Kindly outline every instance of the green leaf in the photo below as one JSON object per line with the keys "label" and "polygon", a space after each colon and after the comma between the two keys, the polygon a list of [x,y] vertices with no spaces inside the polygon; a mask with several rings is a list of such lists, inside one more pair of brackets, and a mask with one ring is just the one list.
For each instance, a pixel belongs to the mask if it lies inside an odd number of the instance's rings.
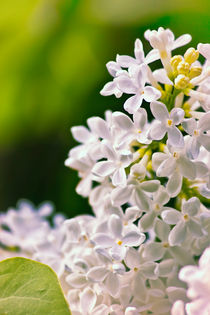
{"label": "green leaf", "polygon": [[47,314],[64,315],[70,315],[71,313],[60,286],[56,275],[50,267],[32,260],[19,257],[6,259],[0,262],[0,315],[43,315]]}

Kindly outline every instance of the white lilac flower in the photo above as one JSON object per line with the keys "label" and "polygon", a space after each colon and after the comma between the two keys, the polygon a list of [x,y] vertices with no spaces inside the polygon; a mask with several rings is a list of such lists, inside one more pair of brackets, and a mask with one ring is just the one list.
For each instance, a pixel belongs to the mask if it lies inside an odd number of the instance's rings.
{"label": "white lilac flower", "polygon": [[122,261],[124,258],[128,247],[137,246],[138,246],[143,243],[145,239],[145,235],[139,231],[138,233],[136,229],[132,230],[134,231],[131,230],[126,233],[125,231],[124,233],[124,228],[122,220],[116,215],[114,214],[109,217],[108,223],[109,233],[96,233],[91,239],[93,243],[102,248],[106,248],[109,249],[109,252],[113,259],[120,261]]}
{"label": "white lilac flower", "polygon": [[185,148],[175,147],[169,146],[165,148],[166,153],[157,152],[153,154],[152,159],[152,163],[154,171],[155,170],[158,177],[168,177],[169,179],[167,183],[166,188],[170,195],[173,197],[177,196],[181,189],[183,177],[193,180],[196,178],[196,166],[186,155]]}
{"label": "white lilac flower", "polygon": [[105,161],[100,161],[95,164],[91,172],[95,175],[103,177],[111,176],[112,178],[112,182],[114,186],[125,186],[126,184],[126,175],[125,168],[129,166],[132,162],[133,158],[133,155],[129,150],[121,152],[116,151],[109,142],[104,140],[102,143],[102,150],[104,157],[108,159]]}
{"label": "white lilac flower", "polygon": [[149,209],[151,204],[151,200],[150,195],[159,189],[160,182],[157,180],[153,180],[145,181],[146,172],[146,168],[142,164],[142,160],[139,164],[134,164],[131,168],[130,175],[127,181],[127,187],[117,187],[112,191],[111,196],[114,205],[122,205],[128,202],[131,202],[131,204],[137,205],[140,210],[144,211]]}
{"label": "white lilac flower", "polygon": [[0,241],[2,244],[10,246],[17,246],[30,255],[34,250],[35,246],[41,241],[46,238],[50,230],[49,224],[46,220],[47,216],[51,215],[53,208],[50,203],[46,203],[42,204],[38,210],[35,210],[33,206],[30,202],[26,201],[21,201],[18,205],[18,209],[9,209],[6,215],[1,215],[0,220],[0,225],[4,225],[9,229],[5,230],[1,230]]}
{"label": "white lilac flower", "polygon": [[100,248],[99,248],[95,250],[98,254],[101,261],[101,264],[97,266],[90,268],[87,274],[87,278],[91,281],[98,283],[103,283],[106,289],[111,296],[115,297],[119,295],[120,285],[120,280],[119,276],[124,274],[125,272],[125,267],[122,263],[113,260],[112,256],[107,253],[104,249]]}
{"label": "white lilac flower", "polygon": [[[199,266],[186,266],[181,269],[179,276],[181,280],[187,282],[188,286],[187,295],[190,300],[185,306],[185,310],[187,315],[196,315],[201,314],[201,309],[203,315],[209,314],[210,310],[210,303],[209,299],[210,291],[209,283],[210,275],[210,267],[209,269],[210,261],[210,248],[207,248],[202,255],[199,261]],[[177,303],[174,307],[174,312],[173,315],[179,315],[175,310],[177,307]],[[183,303],[180,308],[183,310]]]}
{"label": "white lilac flower", "polygon": [[[172,258],[174,259],[174,263],[173,268],[175,268],[179,264],[183,265],[184,264],[189,263],[193,261],[192,257],[185,250],[179,246],[173,246],[169,243],[169,239],[170,229],[169,225],[159,219],[157,219],[155,223],[154,229],[155,233],[159,240],[159,242],[155,242],[151,240],[143,245],[144,250],[143,251],[143,257],[147,260],[152,261],[156,261],[162,259],[163,257]],[[170,266],[170,261],[169,264]]]}
{"label": "white lilac flower", "polygon": [[147,111],[143,108],[140,108],[134,113],[133,117],[133,121],[131,120],[129,116],[121,112],[114,112],[113,115],[113,123],[117,125],[121,130],[122,130],[126,132],[122,135],[121,140],[124,143],[128,143],[128,146],[132,141],[136,140],[140,143],[147,144],[151,143],[151,141],[148,137]]}
{"label": "white lilac flower", "polygon": [[175,225],[169,234],[169,242],[171,246],[178,245],[185,241],[188,232],[197,238],[203,236],[202,228],[199,219],[197,216],[199,212],[200,207],[200,203],[198,199],[199,198],[193,197],[187,201],[183,203],[182,207],[182,211],[180,212],[176,210],[167,210],[163,211],[161,215],[164,221],[168,224],[170,224]]}
{"label": "white lilac flower", "polygon": [[161,212],[167,209],[168,209],[168,207],[164,207],[165,203],[166,205],[170,199],[170,197],[164,186],[160,186],[158,190],[153,194],[153,198],[150,206],[149,211],[144,214],[139,221],[139,225],[142,231],[147,231],[152,228],[155,221],[157,217],[158,216],[162,213]]}
{"label": "white lilac flower", "polygon": [[155,140],[160,140],[164,137],[167,132],[168,136],[168,141],[169,145],[175,146],[178,147],[184,147],[184,142],[182,132],[175,126],[178,125],[183,121],[185,113],[184,113],[183,109],[179,108],[173,108],[169,115],[169,113],[164,103],[158,102],[152,102],[150,105],[151,110],[153,115],[156,119],[155,123],[152,126],[149,133],[150,137]]}
{"label": "white lilac flower", "polygon": [[175,38],[173,32],[169,29],[165,29],[159,26],[158,31],[152,30],[147,30],[145,33],[145,37],[149,42],[150,44],[154,49],[157,57],[155,58],[159,59],[160,58],[165,68],[168,73],[171,73],[170,59],[171,57],[171,51],[177,48],[187,44],[191,41],[191,37],[189,34],[185,34],[179,37],[175,40]]}
{"label": "white lilac flower", "polygon": [[208,132],[210,129],[210,113],[206,113],[206,114],[202,116],[200,120],[197,122],[194,118],[186,119],[182,122],[182,125],[185,130],[191,137],[187,144],[187,153],[189,157],[195,159],[198,157],[200,150],[200,145],[204,146],[206,150],[210,151],[210,133]]}
{"label": "white lilac flower", "polygon": [[130,94],[134,94],[134,95],[127,99],[125,103],[124,104],[124,108],[128,113],[133,114],[136,112],[141,105],[143,101],[144,100],[148,102],[150,102],[159,99],[161,96],[161,92],[155,88],[151,86],[145,86],[147,79],[147,67],[145,64],[141,64],[143,65],[130,67],[128,71],[128,72],[122,74],[116,78],[116,82],[118,87],[123,93]]}
{"label": "white lilac flower", "polygon": [[[70,150],[68,158],[65,162],[66,166],[76,169],[81,179],[76,189],[77,193],[89,198],[89,202],[93,209],[93,215],[81,215],[65,221],[62,215],[55,215],[51,225],[48,219],[52,211],[51,205],[47,203],[37,210],[30,204],[22,203],[17,210],[12,209],[0,214],[0,259],[16,256],[31,258],[51,266],[57,274],[66,298],[70,306],[72,315],[135,315],[139,314],[180,315],[206,315],[210,313],[209,292],[209,265],[210,249],[206,250],[200,259],[198,267],[197,261],[205,249],[209,247],[210,221],[209,201],[210,191],[210,44],[198,44],[198,50],[191,47],[183,55],[172,56],[172,50],[190,42],[191,36],[186,34],[175,40],[174,34],[168,29],[159,28],[158,31],[146,31],[145,36],[153,48],[145,57],[141,41],[137,39],[135,43],[134,56],[117,55],[116,61],[107,62],[107,68],[113,79],[104,86],[100,94],[121,97],[123,93],[131,95],[123,105],[128,113],[107,111],[104,118],[92,117],[87,120],[88,127],[76,126],[71,129],[73,136],[80,144]],[[163,67],[154,71],[147,65],[157,59],[161,60]],[[199,53],[207,59],[203,65],[198,61]],[[149,102],[150,109],[145,107],[143,101]]]}
{"label": "white lilac flower", "polygon": [[85,197],[86,197],[90,194],[92,186],[92,182],[93,180],[100,181],[99,177],[95,175],[93,175],[92,170],[95,165],[95,160],[87,154],[83,156],[78,158],[76,157],[72,157],[70,156],[69,158],[65,160],[65,166],[70,167],[77,170],[79,173],[79,177],[81,177],[81,179],[79,183],[76,188],[76,192],[81,195]]}
{"label": "white lilac flower", "polygon": [[70,150],[69,155],[70,158],[81,158],[89,153],[92,158],[96,158],[96,159],[101,157],[100,144],[100,138],[107,139],[111,139],[111,134],[108,123],[103,119],[99,117],[92,117],[87,120],[87,122],[89,129],[83,126],[75,126],[71,128],[71,131],[74,138],[77,141],[82,144]]}
{"label": "white lilac flower", "polygon": [[106,83],[102,90],[101,89],[100,94],[104,96],[108,96],[114,94],[117,98],[121,97],[123,93],[118,89],[115,78],[119,75],[120,75],[122,71],[123,71],[118,63],[113,61],[111,61],[106,64],[106,65],[108,72],[114,77],[113,81]]}
{"label": "white lilac flower", "polygon": [[134,65],[139,65],[144,64],[142,63],[148,64],[158,59],[156,53],[154,53],[154,51],[149,52],[147,56],[145,57],[142,43],[140,39],[136,39],[135,43],[134,52],[135,58],[125,55],[117,55],[116,60],[118,65],[123,68],[128,68]]}

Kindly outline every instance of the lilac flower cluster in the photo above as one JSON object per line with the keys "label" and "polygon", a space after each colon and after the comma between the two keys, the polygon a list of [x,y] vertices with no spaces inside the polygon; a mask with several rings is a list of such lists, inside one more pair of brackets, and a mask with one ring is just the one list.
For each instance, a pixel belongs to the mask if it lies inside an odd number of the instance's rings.
{"label": "lilac flower cluster", "polygon": [[[71,128],[73,136],[80,144],[71,150],[65,165],[78,171],[80,179],[76,189],[77,193],[88,198],[94,212],[93,216],[85,215],[66,220],[58,215],[52,228],[44,217],[50,213],[47,204],[36,212],[27,204],[23,203],[18,211],[11,210],[0,217],[2,228],[0,242],[5,246],[1,254],[8,255],[10,246],[18,246],[20,255],[41,261],[51,266],[58,274],[73,315],[128,315],[167,314],[206,315],[210,313],[209,288],[210,279],[209,268],[210,255],[208,247],[210,246],[210,213],[208,208],[210,192],[210,44],[199,44],[197,49],[188,48],[184,55],[172,55],[173,50],[190,42],[191,36],[186,34],[175,39],[173,33],[168,29],[159,28],[158,31],[146,31],[145,36],[153,49],[145,56],[142,43],[138,38],[135,43],[134,57],[117,55],[116,61],[107,62],[107,68],[113,79],[105,85],[100,94],[107,96],[113,94],[118,98],[125,94],[130,95],[123,105],[126,112],[105,112],[105,119],[94,117],[87,119],[88,127],[78,126]],[[163,68],[152,71],[149,64],[160,59]],[[203,66],[198,60],[200,54],[206,59]],[[154,118],[150,122],[148,118],[148,110]],[[197,267],[197,260],[206,249]]]}

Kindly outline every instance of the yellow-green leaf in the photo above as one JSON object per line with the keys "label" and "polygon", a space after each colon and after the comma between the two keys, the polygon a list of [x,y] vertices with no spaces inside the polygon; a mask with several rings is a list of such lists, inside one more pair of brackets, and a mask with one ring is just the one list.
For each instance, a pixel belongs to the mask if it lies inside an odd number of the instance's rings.
{"label": "yellow-green leaf", "polygon": [[0,315],[43,315],[48,314],[53,315],[69,315],[71,314],[56,275],[52,269],[48,266],[32,260],[19,257],[15,257],[4,260],[0,262]]}

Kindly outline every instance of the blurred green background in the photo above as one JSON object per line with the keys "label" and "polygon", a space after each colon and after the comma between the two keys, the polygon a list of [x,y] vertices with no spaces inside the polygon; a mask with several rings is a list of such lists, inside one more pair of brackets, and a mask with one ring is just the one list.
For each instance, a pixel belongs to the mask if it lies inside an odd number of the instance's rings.
{"label": "blurred green background", "polygon": [[[122,101],[111,97],[101,97],[99,91],[110,78],[106,70],[105,63],[110,60],[114,60],[117,53],[133,55],[133,45],[137,36],[143,40],[144,31],[148,28],[156,29],[160,26],[172,28],[176,36],[189,32],[193,37],[192,45],[210,40],[210,0],[195,1],[187,0],[168,1],[162,0],[34,0],[9,0],[0,2],[0,210],[5,210],[10,206],[14,206],[19,198],[26,198],[38,204],[44,200],[50,200],[56,205],[56,209],[70,216],[90,211],[87,200],[77,195],[74,189],[78,181],[76,172],[69,170],[63,164],[70,148],[76,144],[70,135],[69,128],[74,125],[84,124],[89,116],[98,115],[102,116],[106,109],[116,110],[121,108]],[[145,51],[149,51],[149,45],[145,42]]]}

